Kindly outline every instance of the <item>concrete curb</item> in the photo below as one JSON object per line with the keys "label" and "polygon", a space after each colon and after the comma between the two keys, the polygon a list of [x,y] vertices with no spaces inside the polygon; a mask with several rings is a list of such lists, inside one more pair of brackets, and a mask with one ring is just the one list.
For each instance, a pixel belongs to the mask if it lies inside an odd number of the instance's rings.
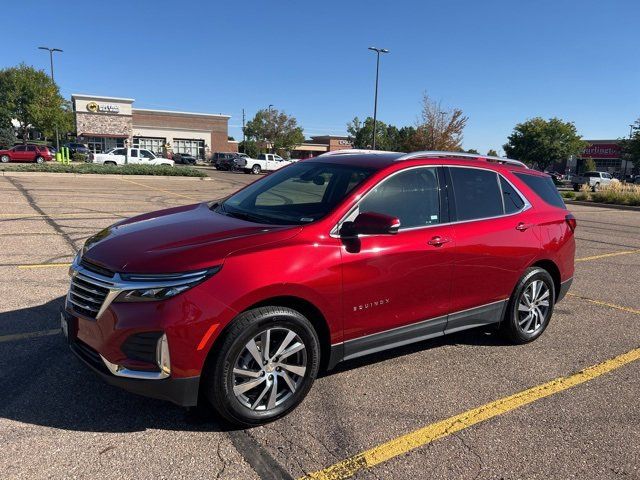
{"label": "concrete curb", "polygon": [[139,179],[155,179],[162,180],[173,179],[188,180],[213,181],[211,177],[166,176],[154,175],[133,175],[111,174],[91,174],[71,173],[63,172],[59,173],[51,172],[35,172],[13,171],[8,171],[2,170],[2,176],[40,176],[49,177],[51,176],[67,178],[74,177],[96,178]]}
{"label": "concrete curb", "polygon": [[580,201],[563,198],[564,202],[567,204],[573,204],[583,206],[589,206],[621,210],[636,211],[640,212],[640,207],[638,206],[621,205],[601,203],[601,202],[584,201]]}

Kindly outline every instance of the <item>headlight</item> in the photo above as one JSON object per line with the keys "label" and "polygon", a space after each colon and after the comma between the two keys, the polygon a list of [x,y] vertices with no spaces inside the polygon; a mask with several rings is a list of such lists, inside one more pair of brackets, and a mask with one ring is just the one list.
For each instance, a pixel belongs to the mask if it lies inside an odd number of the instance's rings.
{"label": "headlight", "polygon": [[124,281],[123,290],[116,298],[113,302],[132,302],[155,301],[164,300],[170,298],[195,286],[209,278],[219,271],[222,267],[218,266],[205,270],[175,274],[119,274]]}

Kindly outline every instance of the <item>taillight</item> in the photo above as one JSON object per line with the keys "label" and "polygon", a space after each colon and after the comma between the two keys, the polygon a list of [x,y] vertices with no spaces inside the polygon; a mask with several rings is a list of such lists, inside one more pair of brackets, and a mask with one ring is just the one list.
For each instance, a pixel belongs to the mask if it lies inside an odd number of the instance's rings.
{"label": "taillight", "polygon": [[576,218],[571,214],[569,214],[565,216],[565,220],[572,232],[574,232],[576,228],[577,224]]}

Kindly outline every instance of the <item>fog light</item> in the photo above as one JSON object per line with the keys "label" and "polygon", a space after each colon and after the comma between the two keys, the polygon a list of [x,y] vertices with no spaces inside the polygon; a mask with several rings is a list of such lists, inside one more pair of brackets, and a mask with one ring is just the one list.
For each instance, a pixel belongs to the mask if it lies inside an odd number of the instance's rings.
{"label": "fog light", "polygon": [[158,341],[156,351],[156,361],[160,371],[168,376],[171,372],[170,358],[168,342],[165,332]]}

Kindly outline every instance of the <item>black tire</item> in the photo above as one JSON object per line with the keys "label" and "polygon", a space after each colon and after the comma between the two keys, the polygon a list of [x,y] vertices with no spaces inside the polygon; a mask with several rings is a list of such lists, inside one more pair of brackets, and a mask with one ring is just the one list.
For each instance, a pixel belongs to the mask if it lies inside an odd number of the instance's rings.
{"label": "black tire", "polygon": [[594,192],[597,192],[599,190],[600,184],[598,181],[592,188],[593,193]]}
{"label": "black tire", "polygon": [[577,192],[578,191],[580,190],[580,186],[576,184],[573,185],[573,190]]}
{"label": "black tire", "polygon": [[0,161],[3,163],[8,163],[10,161],[10,157],[7,155],[3,155],[0,157]]}
{"label": "black tire", "polygon": [[261,172],[261,166],[257,164],[254,164],[251,169],[251,173],[254,174],[260,174]]}
{"label": "black tire", "polygon": [[106,161],[105,160],[104,165],[108,165],[117,166],[116,162],[112,161]]}
{"label": "black tire", "polygon": [[[320,362],[320,346],[317,334],[308,319],[292,308],[269,306],[256,308],[240,314],[232,323],[221,340],[215,344],[212,356],[207,362],[203,376],[203,396],[225,420],[233,424],[245,427],[255,426],[276,420],[291,411],[305,398],[317,375]],[[242,358],[249,358],[250,363],[255,361],[247,353],[246,345],[267,330],[279,332],[283,335],[287,331],[293,332],[304,346],[304,349],[288,358],[303,354],[306,369],[303,376],[285,374],[297,381],[295,391],[291,392],[282,376],[282,370],[267,372],[274,364],[255,366],[251,370],[260,369],[260,378],[266,379],[245,393],[255,395],[250,399],[236,395],[233,388],[245,382],[238,383],[234,370]],[[268,395],[263,393],[264,409],[260,411],[261,405],[255,410],[243,402],[256,400],[259,404],[259,393],[269,385],[273,376],[277,393],[282,387],[282,400],[272,408],[268,408],[267,401]],[[275,334],[271,334],[272,348],[269,353],[280,343]],[[260,355],[265,354],[260,347]],[[254,381],[248,378],[247,382]]]}
{"label": "black tire", "polygon": [[[552,315],[556,297],[555,289],[553,280],[550,274],[542,268],[538,267],[532,267],[527,269],[515,288],[508,303],[506,313],[500,327],[503,334],[508,340],[515,344],[522,344],[530,342],[538,338],[544,331],[548,325]],[[537,281],[543,282],[544,286],[549,293],[547,299],[548,307],[539,309],[536,314],[534,309],[531,311],[520,311],[520,305],[527,303],[522,298],[526,292],[531,292],[530,286]],[[532,311],[534,318],[527,323],[528,315],[532,315]],[[539,312],[542,317],[539,326],[537,326]]]}
{"label": "black tire", "polygon": [[37,156],[35,160],[35,163],[41,164],[44,163],[44,158],[41,156]]}

